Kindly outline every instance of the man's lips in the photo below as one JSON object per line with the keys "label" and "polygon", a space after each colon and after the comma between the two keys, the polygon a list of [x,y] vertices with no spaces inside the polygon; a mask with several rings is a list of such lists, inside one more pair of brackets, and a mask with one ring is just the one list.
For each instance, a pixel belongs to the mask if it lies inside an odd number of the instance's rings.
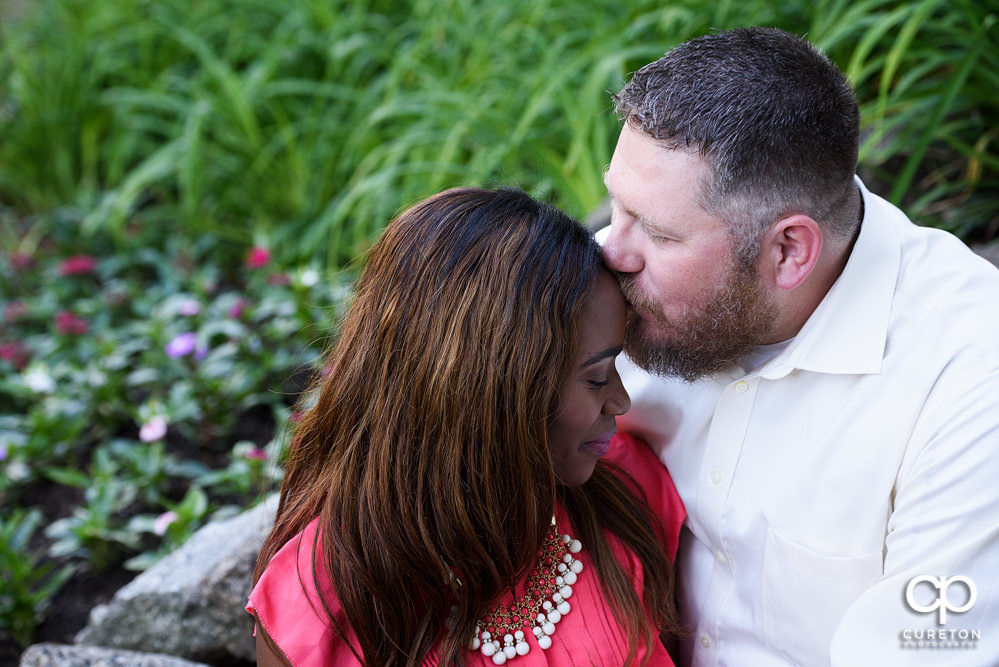
{"label": "man's lips", "polygon": [[586,450],[594,454],[599,457],[601,457],[607,454],[610,448],[610,443],[616,432],[617,431],[610,431],[610,432],[593,440],[588,441],[582,444],[581,448]]}

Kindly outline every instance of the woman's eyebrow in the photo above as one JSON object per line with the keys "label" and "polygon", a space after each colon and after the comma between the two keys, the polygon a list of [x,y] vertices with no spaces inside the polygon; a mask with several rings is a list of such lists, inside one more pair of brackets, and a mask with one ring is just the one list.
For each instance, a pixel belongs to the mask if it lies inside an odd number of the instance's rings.
{"label": "woman's eyebrow", "polygon": [[594,364],[608,357],[615,357],[622,352],[622,348],[619,346],[617,347],[608,348],[590,357],[581,364],[581,368],[584,368]]}

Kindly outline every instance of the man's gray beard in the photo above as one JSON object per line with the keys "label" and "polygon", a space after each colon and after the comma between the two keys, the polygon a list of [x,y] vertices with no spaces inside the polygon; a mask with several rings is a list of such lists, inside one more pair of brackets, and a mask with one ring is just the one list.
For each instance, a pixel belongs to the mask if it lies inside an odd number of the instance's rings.
{"label": "man's gray beard", "polygon": [[668,321],[658,305],[639,292],[630,276],[619,276],[621,287],[626,299],[651,320],[645,319],[629,310],[623,351],[635,364],[652,374],[677,377],[690,382],[726,369],[750,353],[756,345],[767,342],[777,316],[777,307],[762,289],[755,270],[731,269],[727,279],[707,304],[697,312],[688,312],[682,322]]}

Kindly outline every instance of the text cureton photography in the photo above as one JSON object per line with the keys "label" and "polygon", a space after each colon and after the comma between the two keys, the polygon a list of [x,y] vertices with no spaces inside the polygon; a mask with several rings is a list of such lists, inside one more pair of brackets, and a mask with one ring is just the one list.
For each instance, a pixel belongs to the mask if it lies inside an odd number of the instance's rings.
{"label": "text cureton photography", "polygon": [[[971,578],[963,575],[945,576],[920,575],[911,579],[905,589],[905,601],[909,608],[920,614],[936,614],[938,628],[913,628],[901,630],[899,637],[901,648],[953,648],[962,649],[977,648],[981,637],[981,630],[977,628],[947,628],[942,626],[955,619],[947,614],[961,614],[973,608],[977,599],[977,587]],[[957,590],[952,596],[950,592],[953,588]]]}

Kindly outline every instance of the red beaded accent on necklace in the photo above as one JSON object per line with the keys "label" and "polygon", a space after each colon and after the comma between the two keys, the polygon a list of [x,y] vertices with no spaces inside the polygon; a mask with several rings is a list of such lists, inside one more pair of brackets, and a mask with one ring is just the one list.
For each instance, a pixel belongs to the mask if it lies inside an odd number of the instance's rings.
{"label": "red beaded accent on necklace", "polygon": [[550,649],[555,626],[571,609],[568,599],[572,594],[572,587],[584,565],[572,556],[582,551],[582,544],[568,535],[560,535],[553,516],[551,529],[543,544],[537,562],[525,580],[525,593],[509,604],[493,607],[477,625],[476,632],[469,645],[469,650],[479,650],[496,664],[501,665],[510,659],[527,654],[530,650],[523,628],[530,627],[541,649]]}
{"label": "red beaded accent on necklace", "polygon": [[566,546],[558,535],[556,526],[553,526],[544,543],[537,562],[527,578],[525,586],[525,594],[506,606],[495,606],[480,621],[480,628],[487,631],[492,635],[501,637],[529,623],[541,611],[543,602],[556,591],[556,568],[566,551]]}

